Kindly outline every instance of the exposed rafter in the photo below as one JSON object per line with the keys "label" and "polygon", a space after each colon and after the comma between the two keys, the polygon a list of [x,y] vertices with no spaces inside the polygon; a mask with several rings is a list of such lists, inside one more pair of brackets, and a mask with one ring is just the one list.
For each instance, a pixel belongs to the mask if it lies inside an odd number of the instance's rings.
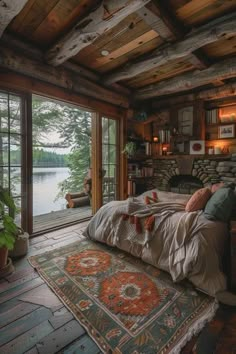
{"label": "exposed rafter", "polygon": [[158,16],[152,11],[148,8],[146,7],[144,7],[137,11],[137,12],[140,17],[149,25],[152,29],[153,30],[158,33],[161,38],[168,41],[173,40],[174,37],[173,34],[162,19],[162,18]]}
{"label": "exposed rafter", "polygon": [[[0,40],[0,46],[11,48],[15,48],[16,51],[25,55],[30,58],[43,61],[44,56],[42,51],[35,46],[25,41],[20,41],[19,39],[8,33],[4,33]],[[74,72],[78,75],[86,78],[89,80],[100,84],[102,80],[101,79],[100,75],[82,66],[77,63],[72,63],[74,62],[66,61],[62,66],[67,69]],[[114,91],[122,93],[125,95],[130,95],[131,91],[127,88],[117,83],[116,83],[108,87],[114,89]]]}
{"label": "exposed rafter", "polygon": [[4,31],[9,24],[16,15],[20,12],[27,2],[29,0],[0,0],[0,37],[1,37]]}
{"label": "exposed rafter", "polygon": [[222,80],[236,76],[236,57],[228,59],[213,65],[207,69],[200,71],[196,71],[184,74],[164,81],[156,84],[150,85],[144,88],[139,90],[135,96],[135,99],[141,100],[157,96],[165,95],[192,89],[198,87],[211,83],[215,81]]}
{"label": "exposed rafter", "polygon": [[169,44],[153,52],[150,58],[138,62],[124,67],[124,68],[109,76],[105,80],[105,82],[110,84],[118,81],[132,78],[140,74],[156,68],[172,60],[183,58],[200,48],[208,44],[213,43],[223,38],[236,34],[236,28],[235,23],[236,19],[236,15],[225,16],[219,20],[212,21],[207,25],[203,26],[186,36],[183,40],[173,44]]}
{"label": "exposed rafter", "polygon": [[[73,56],[74,56],[81,50],[92,43],[96,39],[107,31],[111,29],[129,15],[146,5],[151,0],[124,0],[120,1],[114,0],[104,0],[98,8],[92,12],[85,18],[74,26],[72,30],[60,40],[56,43],[53,46],[46,54],[46,60],[51,64],[56,66],[64,62]],[[108,12],[110,16],[108,18],[104,18],[104,14]]]}
{"label": "exposed rafter", "polygon": [[172,9],[169,5],[167,1],[159,0],[151,0],[153,1],[146,6],[146,7],[150,9],[156,16],[156,17],[161,18],[166,27],[172,34],[175,40],[179,40],[182,39],[187,32],[187,30],[183,25],[177,18],[177,17],[173,15]]}
{"label": "exposed rafter", "polygon": [[0,57],[0,68],[8,69],[25,75],[69,90],[70,91],[98,99],[99,100],[108,102],[118,106],[127,108],[129,105],[128,97],[101,86],[79,75],[72,71],[62,67],[56,68],[46,64],[39,60],[28,58],[26,56],[19,54],[14,50],[1,46]]}

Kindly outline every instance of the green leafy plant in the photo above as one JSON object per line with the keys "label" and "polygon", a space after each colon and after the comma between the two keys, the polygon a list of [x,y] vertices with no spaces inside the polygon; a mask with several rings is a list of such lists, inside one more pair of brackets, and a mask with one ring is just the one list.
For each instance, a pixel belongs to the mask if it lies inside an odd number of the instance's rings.
{"label": "green leafy plant", "polygon": [[[13,249],[17,234],[18,234],[18,228],[14,221],[14,217],[16,209],[16,207],[13,198],[9,195],[8,191],[1,187],[0,188],[0,248],[5,247],[9,250]],[[9,209],[9,214],[8,212]]]}
{"label": "green leafy plant", "polygon": [[137,146],[135,142],[130,142],[126,143],[126,144],[123,151],[121,151],[129,156],[134,156],[136,154],[137,150]]}

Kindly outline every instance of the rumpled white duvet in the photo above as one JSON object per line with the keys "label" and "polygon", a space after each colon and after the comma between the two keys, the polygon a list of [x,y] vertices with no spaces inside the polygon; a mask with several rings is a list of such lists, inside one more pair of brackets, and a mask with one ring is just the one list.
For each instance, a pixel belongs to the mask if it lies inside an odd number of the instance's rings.
{"label": "rumpled white duvet", "polygon": [[[124,201],[116,201],[108,203],[98,210],[89,223],[84,233],[89,238],[121,249],[160,269],[167,271],[171,274],[173,281],[178,281],[187,278],[198,288],[213,296],[226,289],[226,278],[221,269],[221,261],[225,242],[227,235],[227,224],[206,219],[202,211],[189,212],[185,212],[185,205],[191,196],[155,190],[158,196],[158,202],[150,205],[145,205],[144,200],[146,195],[152,196],[151,191],[145,193],[138,198],[128,199]],[[141,225],[141,231],[137,232],[135,225],[128,220],[124,220],[124,215],[132,216],[138,218]],[[145,219],[152,214],[155,220],[152,231],[147,231],[144,225]]]}

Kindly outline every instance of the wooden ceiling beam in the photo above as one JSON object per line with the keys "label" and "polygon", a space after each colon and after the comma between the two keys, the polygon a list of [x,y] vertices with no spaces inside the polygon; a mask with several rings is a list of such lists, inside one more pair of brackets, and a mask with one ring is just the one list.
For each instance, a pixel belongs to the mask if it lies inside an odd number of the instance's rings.
{"label": "wooden ceiling beam", "polygon": [[208,25],[205,25],[187,35],[184,39],[173,44],[168,44],[156,49],[149,58],[139,61],[139,62],[127,65],[116,72],[110,75],[104,80],[108,85],[118,81],[129,79],[148,71],[156,68],[172,60],[180,59],[184,58],[193,52],[206,45],[217,41],[228,36],[236,34],[236,28],[235,24],[236,18],[236,14],[222,17],[221,19],[211,21]]}
{"label": "wooden ceiling beam", "polygon": [[[29,58],[39,60],[43,62],[44,56],[43,52],[39,49],[31,44],[25,41],[24,42],[15,37],[11,34],[7,33],[4,33],[0,40],[0,49],[1,45],[8,48],[15,48],[16,51],[25,55]],[[100,75],[76,63],[70,61],[66,61],[62,66],[67,69],[74,72],[80,76],[84,77],[91,81],[97,82],[98,84],[102,84],[102,79]],[[122,93],[128,96],[131,94],[131,91],[127,88],[119,84],[114,83],[113,85],[108,87],[115,90],[114,91]]]}
{"label": "wooden ceiling beam", "polygon": [[74,26],[72,30],[61,39],[54,44],[52,48],[48,50],[45,57],[47,62],[55,66],[59,65],[78,53],[80,51],[91,44],[100,36],[114,27],[125,18],[134,12],[146,5],[150,0],[123,0],[119,1],[115,0],[103,0],[100,5],[85,18]]}
{"label": "wooden ceiling beam", "polygon": [[[160,97],[154,99],[149,103],[153,112],[160,110],[163,110],[172,105],[177,105],[185,103],[191,103],[197,100],[202,99],[205,101],[209,101],[223,98],[228,97],[232,97],[236,96],[236,81],[234,81],[229,83],[225,84],[219,88],[219,87],[209,89],[205,89],[198,92],[187,93],[185,94],[180,94],[175,96],[162,98]],[[145,124],[145,122],[142,123]]]}
{"label": "wooden ceiling beam", "polygon": [[167,1],[159,0],[152,0],[152,2],[145,6],[148,8],[158,17],[161,18],[166,27],[172,34],[175,40],[179,40],[183,38],[187,33],[188,31],[178,19],[172,12],[172,8],[169,5]]}
{"label": "wooden ceiling beam", "polygon": [[1,46],[0,53],[0,68],[8,69],[10,70],[44,82],[50,83],[58,87],[63,88],[71,92],[84,95],[88,97],[92,97],[102,101],[108,102],[120,107],[127,108],[129,107],[129,101],[127,96],[118,93],[104,87],[95,82],[91,81],[86,78],[79,75],[72,71],[62,67],[58,68],[55,68],[42,62],[42,61],[27,57],[25,55],[19,54],[15,50]]}
{"label": "wooden ceiling beam", "polygon": [[12,20],[22,9],[28,1],[29,0],[0,0],[0,37],[1,37],[6,28]]}
{"label": "wooden ceiling beam", "polygon": [[138,15],[157,33],[158,33],[159,36],[166,41],[170,41],[174,39],[174,37],[172,31],[167,27],[165,23],[160,16],[158,16],[146,6],[137,11]]}
{"label": "wooden ceiling beam", "polygon": [[142,89],[138,90],[135,96],[135,100],[142,100],[147,99],[153,97],[171,94],[178,92],[189,90],[212,83],[213,82],[230,78],[236,77],[236,57],[232,57],[234,58],[227,59],[217,63],[206,69],[201,71],[197,70],[193,72],[189,72],[156,84],[150,85]]}

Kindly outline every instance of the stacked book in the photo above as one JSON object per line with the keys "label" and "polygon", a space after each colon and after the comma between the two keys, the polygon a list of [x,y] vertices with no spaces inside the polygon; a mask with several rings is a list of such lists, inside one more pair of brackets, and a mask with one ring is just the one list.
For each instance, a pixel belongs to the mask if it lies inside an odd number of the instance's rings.
{"label": "stacked book", "polygon": [[215,109],[214,109],[206,111],[206,124],[211,125],[209,124],[214,124],[218,123],[219,110],[217,108]]}
{"label": "stacked book", "polygon": [[170,143],[170,130],[160,130],[159,133],[159,139],[160,143]]}
{"label": "stacked book", "polygon": [[135,181],[129,180],[128,181],[128,195],[130,196],[134,196],[136,193],[136,185]]}

